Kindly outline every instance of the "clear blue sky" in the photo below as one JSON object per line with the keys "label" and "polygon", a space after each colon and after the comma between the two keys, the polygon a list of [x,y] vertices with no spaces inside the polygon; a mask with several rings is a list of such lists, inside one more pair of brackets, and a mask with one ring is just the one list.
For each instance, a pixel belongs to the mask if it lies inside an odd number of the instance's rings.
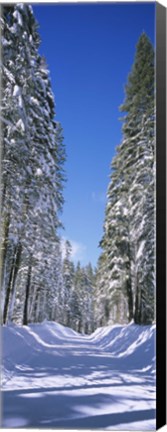
{"label": "clear blue sky", "polygon": [[135,47],[139,37],[144,29],[154,44],[155,28],[155,3],[135,3],[68,4],[40,4],[32,5],[38,23],[41,40],[40,53],[45,56],[50,71],[52,87],[55,96],[56,108],[56,119],[61,122],[64,132],[64,142],[66,147],[67,161],[65,166],[67,178],[64,194],[65,202],[62,218],[65,228],[63,235],[71,241],[73,245],[74,260],[80,259],[83,265],[90,261],[95,266],[100,252],[98,244],[102,236],[105,207],[105,197],[109,180],[111,160],[115,152],[115,148],[121,141],[121,127],[119,107],[124,98],[124,87],[134,59]]}

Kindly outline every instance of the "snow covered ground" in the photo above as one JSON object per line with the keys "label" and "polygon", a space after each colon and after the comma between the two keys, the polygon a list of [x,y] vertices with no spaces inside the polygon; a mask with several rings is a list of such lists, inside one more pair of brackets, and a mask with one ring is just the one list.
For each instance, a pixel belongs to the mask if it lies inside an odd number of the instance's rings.
{"label": "snow covered ground", "polygon": [[2,428],[54,428],[75,429],[142,430],[155,430],[155,326],[137,326],[132,324],[127,326],[118,325],[105,327],[98,329],[90,336],[82,336],[70,329],[53,322],[46,322],[22,327],[16,326],[3,326],[2,330],[3,352],[3,365]]}

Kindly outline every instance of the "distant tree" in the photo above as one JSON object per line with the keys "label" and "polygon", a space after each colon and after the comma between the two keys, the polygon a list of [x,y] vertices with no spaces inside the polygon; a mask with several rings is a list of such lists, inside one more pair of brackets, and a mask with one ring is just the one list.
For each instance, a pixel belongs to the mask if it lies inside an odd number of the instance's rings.
{"label": "distant tree", "polygon": [[[94,296],[95,276],[94,272],[90,263],[85,267],[81,267],[80,261],[78,262],[75,270],[74,285],[76,304],[77,308],[74,313],[76,318],[77,325],[76,330],[82,333],[91,333],[94,328]],[[74,304],[73,306],[73,312],[74,310]]]}
{"label": "distant tree", "polygon": [[85,300],[84,304],[85,314],[85,327],[84,329],[85,333],[91,333],[94,329],[94,298],[95,278],[95,272],[92,267],[91,263],[90,263],[84,268],[85,280]]}
{"label": "distant tree", "polygon": [[74,265],[72,261],[71,260],[72,247],[69,241],[67,240],[66,239],[65,246],[65,257],[63,261],[63,271],[64,291],[64,318],[63,320],[65,325],[70,326],[72,325],[72,318],[73,320],[72,311],[72,303],[74,284]]}
{"label": "distant tree", "polygon": [[108,304],[109,300],[108,287],[107,274],[108,276],[107,265],[107,258],[105,253],[103,252],[100,256],[97,263],[96,274],[95,282],[94,295],[94,319],[95,327],[97,327],[102,326],[107,324],[109,317],[109,311]]}

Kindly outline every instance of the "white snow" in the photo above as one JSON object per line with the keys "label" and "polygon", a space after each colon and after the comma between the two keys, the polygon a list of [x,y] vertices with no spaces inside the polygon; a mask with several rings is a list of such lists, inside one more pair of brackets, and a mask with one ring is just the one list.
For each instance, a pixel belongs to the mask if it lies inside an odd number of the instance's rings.
{"label": "white snow", "polygon": [[43,175],[43,173],[41,169],[42,168],[37,168],[36,171],[36,176],[40,176],[39,177]]}
{"label": "white snow", "polygon": [[18,30],[16,23],[15,22],[11,28],[10,26],[10,29],[11,33],[16,34]]}
{"label": "white snow", "polygon": [[142,241],[141,241],[138,251],[136,255],[136,259],[139,260],[143,253],[145,245],[145,240],[144,240]]}
{"label": "white snow", "polygon": [[[32,96],[31,95],[30,100],[31,102],[36,105],[39,106],[39,101],[35,98]],[[31,63],[33,67],[35,64],[35,60],[32,60]]]}
{"label": "white snow", "polygon": [[22,19],[21,15],[17,9],[13,14],[13,15],[16,19],[18,23],[22,28],[23,25]]}
{"label": "white snow", "polygon": [[16,128],[22,130],[20,131],[25,132],[25,127],[24,123],[22,119],[19,119],[17,123],[16,124]]}
{"label": "white snow", "polygon": [[139,326],[132,324],[126,326],[118,325],[99,328],[91,335],[87,336],[78,334],[73,330],[56,323],[47,321],[41,324],[32,324],[28,326],[22,326],[11,325],[2,327],[3,376],[2,421],[5,428],[31,427],[38,428],[94,429],[111,430],[155,430],[155,326]]}
{"label": "white snow", "polygon": [[15,83],[15,80],[13,75],[4,65],[3,70],[6,76],[9,80],[11,83]]}
{"label": "white snow", "polygon": [[23,108],[23,103],[20,87],[17,85],[15,85],[13,91],[13,97],[19,98],[18,99],[18,104],[20,108]]}
{"label": "white snow", "polygon": [[18,97],[20,94],[20,87],[17,85],[15,85],[13,91],[13,97]]}

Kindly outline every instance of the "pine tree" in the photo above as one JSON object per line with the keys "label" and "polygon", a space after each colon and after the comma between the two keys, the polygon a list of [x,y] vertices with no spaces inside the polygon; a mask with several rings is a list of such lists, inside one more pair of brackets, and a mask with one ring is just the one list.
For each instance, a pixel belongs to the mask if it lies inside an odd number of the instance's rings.
{"label": "pine tree", "polygon": [[[27,143],[25,139],[25,128],[23,100],[18,87],[19,74],[17,67],[17,59],[20,53],[17,49],[18,36],[21,27],[19,16],[15,16],[16,12],[13,6],[8,7],[3,7],[3,14],[1,22],[2,30],[2,56],[3,60],[2,67],[2,97],[1,116],[3,131],[2,164],[2,177],[1,192],[2,214],[2,270],[1,274],[2,282],[2,293],[3,295],[2,308],[4,304],[4,321],[6,321],[9,303],[11,294],[12,294],[12,303],[14,293],[17,271],[18,273],[18,261],[20,261],[21,248],[20,245],[20,234],[22,230],[21,219],[23,200],[24,179],[26,175],[25,167],[28,161],[27,157]],[[24,160],[21,167],[20,160]],[[18,103],[15,102],[18,97]]]}
{"label": "pine tree", "polygon": [[155,223],[154,214],[155,163],[154,159],[155,135],[155,101],[154,78],[154,53],[153,48],[147,36],[144,32],[138,41],[135,60],[126,88],[126,99],[120,110],[128,112],[127,113],[123,130],[125,137],[129,139],[128,146],[129,152],[127,160],[128,166],[132,167],[133,175],[128,175],[127,185],[129,189],[130,213],[131,246],[133,261],[132,265],[133,275],[134,309],[134,318],[136,323],[150,323],[154,318],[155,273],[154,263],[155,259],[154,244],[154,227]]}
{"label": "pine tree", "polygon": [[71,256],[72,248],[70,242],[67,240],[65,243],[65,257],[63,263],[63,271],[64,291],[64,318],[63,320],[65,325],[69,326],[69,328],[72,324],[72,318],[73,320],[72,311],[72,302],[74,286],[74,265],[72,261],[71,260]]}
{"label": "pine tree", "polygon": [[74,311],[74,302],[73,305],[73,312],[75,316],[76,328],[76,329],[78,332],[82,332],[83,330],[82,314],[84,297],[83,296],[83,280],[82,275],[83,277],[81,265],[79,261],[78,262],[75,269],[74,282],[74,292],[75,294],[74,299],[76,303]]}
{"label": "pine tree", "polygon": [[75,270],[74,281],[74,289],[72,301],[72,310],[75,317],[76,326],[76,330],[82,333],[91,333],[94,328],[94,304],[93,297],[94,299],[95,280],[95,276],[94,272],[90,263],[85,267],[81,267],[80,261],[78,262]]}
{"label": "pine tree", "polygon": [[93,290],[94,286],[93,281],[93,270],[91,265],[90,263],[86,266],[81,268],[80,287],[79,292],[80,290],[80,304],[82,328],[82,332],[86,333],[91,333],[91,332],[93,328],[93,320],[94,322],[93,315]]}
{"label": "pine tree", "polygon": [[60,241],[57,228],[61,225],[59,215],[63,205],[63,194],[64,174],[63,167],[65,155],[61,125],[55,121],[54,98],[52,93],[49,72],[44,59],[39,55],[38,50],[40,42],[36,23],[31,6],[23,4],[16,4],[11,6],[3,6],[3,16],[1,21],[3,34],[2,43],[3,62],[2,67],[3,86],[1,116],[4,142],[2,154],[2,187],[1,191],[2,211],[2,269],[1,273],[4,298],[2,303],[3,317],[4,324],[13,317],[13,311],[18,320],[22,319],[25,324],[30,319],[40,320],[53,317],[55,312],[53,298],[57,299],[62,283],[62,273],[60,251]]}
{"label": "pine tree", "polygon": [[108,274],[105,290],[110,299],[109,303],[110,307],[109,319],[113,320],[115,308],[117,321],[134,319],[136,323],[146,324],[154,319],[154,291],[155,287],[154,254],[154,195],[155,173],[154,150],[155,145],[154,140],[155,111],[154,90],[154,54],[152,45],[144,32],[139,39],[136,49],[135,61],[126,86],[126,97],[120,111],[126,111],[123,127],[123,140],[117,148],[117,153],[113,160],[112,165],[111,181],[108,188],[108,199],[106,210],[104,229],[104,235],[101,243],[106,257],[106,265],[105,270]]}
{"label": "pine tree", "polygon": [[102,252],[98,260],[97,265],[95,279],[94,300],[94,318],[95,326],[97,327],[101,326],[106,325],[109,319],[109,309],[108,305],[109,305],[108,283],[108,274],[107,265],[108,263],[106,253]]}

